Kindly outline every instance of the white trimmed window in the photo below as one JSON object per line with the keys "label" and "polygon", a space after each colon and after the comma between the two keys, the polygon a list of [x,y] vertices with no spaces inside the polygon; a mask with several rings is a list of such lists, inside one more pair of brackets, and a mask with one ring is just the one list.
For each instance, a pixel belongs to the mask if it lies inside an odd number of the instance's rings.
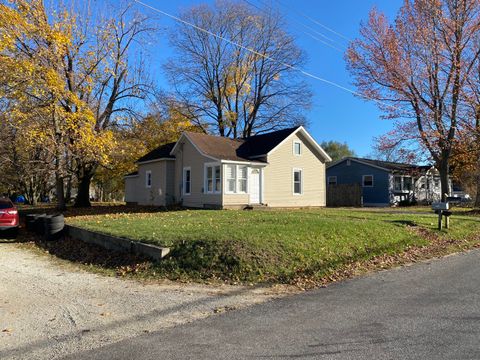
{"label": "white trimmed window", "polygon": [[248,173],[248,166],[244,165],[226,165],[225,168],[226,189],[226,193],[247,193]]}
{"label": "white trimmed window", "polygon": [[301,142],[295,141],[294,140],[293,145],[294,155],[300,156],[301,154],[302,149],[301,146]]}
{"label": "white trimmed window", "polygon": [[205,168],[205,187],[206,193],[216,193],[220,192],[221,188],[221,174],[220,165],[206,165]]}
{"label": "white trimmed window", "polygon": [[297,195],[301,195],[303,192],[303,173],[302,169],[294,169],[293,172],[293,193]]}
{"label": "white trimmed window", "polygon": [[152,184],[152,174],[151,170],[147,170],[146,173],[145,182],[146,180],[146,188],[151,188]]}
{"label": "white trimmed window", "polygon": [[229,193],[235,193],[236,191],[236,180],[237,166],[235,165],[226,165],[225,167],[226,187],[226,192]]}
{"label": "white trimmed window", "polygon": [[328,185],[337,185],[337,176],[329,176],[328,179]]}
{"label": "white trimmed window", "polygon": [[362,178],[362,186],[365,187],[373,187],[374,185],[374,176],[372,175],[363,175]]}
{"label": "white trimmed window", "polygon": [[191,169],[190,167],[187,167],[183,168],[183,194],[186,195],[190,195],[191,193]]}
{"label": "white trimmed window", "polygon": [[247,183],[248,171],[248,167],[243,165],[238,167],[237,187],[237,191],[240,193],[246,193],[247,191]]}

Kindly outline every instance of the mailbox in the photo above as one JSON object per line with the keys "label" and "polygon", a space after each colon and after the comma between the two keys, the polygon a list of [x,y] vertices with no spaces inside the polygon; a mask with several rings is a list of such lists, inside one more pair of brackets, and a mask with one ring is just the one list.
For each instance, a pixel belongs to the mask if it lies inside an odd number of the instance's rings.
{"label": "mailbox", "polygon": [[438,202],[436,203],[432,203],[432,209],[435,210],[440,210],[444,211],[449,210],[449,203],[447,202]]}

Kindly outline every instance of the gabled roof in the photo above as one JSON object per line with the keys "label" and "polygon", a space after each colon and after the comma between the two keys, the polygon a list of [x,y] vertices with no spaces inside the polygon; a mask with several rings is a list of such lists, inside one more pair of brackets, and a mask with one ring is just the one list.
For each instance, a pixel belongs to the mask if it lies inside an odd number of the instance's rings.
{"label": "gabled roof", "polygon": [[239,151],[239,149],[246,141],[242,139],[234,139],[223,137],[210,135],[202,133],[186,132],[185,135],[197,148],[203,155],[219,160],[242,161],[250,161],[248,154]]}
{"label": "gabled roof", "polygon": [[430,165],[419,165],[403,163],[378,160],[370,159],[366,158],[350,157],[346,157],[342,159],[335,162],[328,166],[330,168],[334,166],[347,160],[355,161],[362,164],[367,165],[387,171],[398,172],[424,171],[428,170],[433,167]]}
{"label": "gabled roof", "polygon": [[300,128],[298,125],[297,127],[289,128],[276,131],[264,134],[257,135],[247,138],[239,148],[238,151],[243,156],[249,157],[249,158],[266,155],[283,141]]}
{"label": "gabled roof", "polygon": [[137,160],[137,163],[139,163],[156,160],[163,159],[174,159],[175,157],[171,155],[170,156],[171,149],[172,150],[176,143],[177,142],[173,142],[161,146],[151,151]]}
{"label": "gabled roof", "polygon": [[[205,156],[218,160],[241,161],[249,161],[266,162],[260,158],[266,156],[273,151],[282,143],[294,134],[301,132],[307,140],[327,162],[332,160],[328,155],[314,140],[302,126],[292,128],[284,129],[264,134],[257,135],[244,139],[234,139],[198,133],[186,132],[181,136],[188,138],[197,149],[200,152]],[[174,154],[176,150],[176,145],[172,150],[171,154]]]}

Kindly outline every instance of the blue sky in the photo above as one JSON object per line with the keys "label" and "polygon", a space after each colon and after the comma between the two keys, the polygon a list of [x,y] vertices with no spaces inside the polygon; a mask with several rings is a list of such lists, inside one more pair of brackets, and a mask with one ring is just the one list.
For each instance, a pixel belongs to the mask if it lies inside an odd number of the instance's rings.
{"label": "blue sky", "polygon": [[[393,19],[403,0],[277,0],[247,0],[261,8],[267,4],[278,8],[285,16],[290,27],[290,32],[296,36],[298,45],[307,52],[308,62],[304,69],[313,74],[352,89],[352,81],[345,67],[344,54],[325,45],[306,33],[321,39],[323,34],[331,40],[323,39],[340,48],[345,48],[348,43],[344,38],[321,27],[319,23],[349,39],[357,38],[360,22],[366,20],[371,7],[376,7]],[[307,78],[314,93],[313,106],[307,114],[310,124],[309,130],[317,141],[334,140],[347,143],[360,156],[367,156],[371,151],[373,137],[383,134],[392,128],[392,120],[381,120],[381,114],[374,103],[364,101],[347,92],[313,79]],[[152,44],[149,50],[154,75],[161,86],[168,90],[168,86],[162,74],[161,64],[172,54],[168,46],[166,33],[160,33],[157,44]],[[184,8],[201,3],[213,2],[208,0],[176,0],[172,1],[158,0],[143,0],[145,3],[169,13],[176,15]],[[174,20],[155,14],[158,18],[159,26],[167,28],[173,24]],[[136,5],[141,12],[152,13],[152,11],[140,5]]]}

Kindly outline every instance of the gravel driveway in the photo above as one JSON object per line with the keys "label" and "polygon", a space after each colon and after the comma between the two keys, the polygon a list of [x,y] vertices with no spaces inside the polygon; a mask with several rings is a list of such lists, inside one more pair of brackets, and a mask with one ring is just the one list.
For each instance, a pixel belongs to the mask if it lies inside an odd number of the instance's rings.
{"label": "gravel driveway", "polygon": [[48,256],[40,255],[14,244],[0,243],[0,359],[51,359],[82,350],[92,349],[125,339],[208,316],[217,313],[262,302],[280,295],[278,289],[229,286],[186,285],[169,283],[159,284],[142,284],[134,281],[102,276],[80,270],[70,265],[52,261]]}

